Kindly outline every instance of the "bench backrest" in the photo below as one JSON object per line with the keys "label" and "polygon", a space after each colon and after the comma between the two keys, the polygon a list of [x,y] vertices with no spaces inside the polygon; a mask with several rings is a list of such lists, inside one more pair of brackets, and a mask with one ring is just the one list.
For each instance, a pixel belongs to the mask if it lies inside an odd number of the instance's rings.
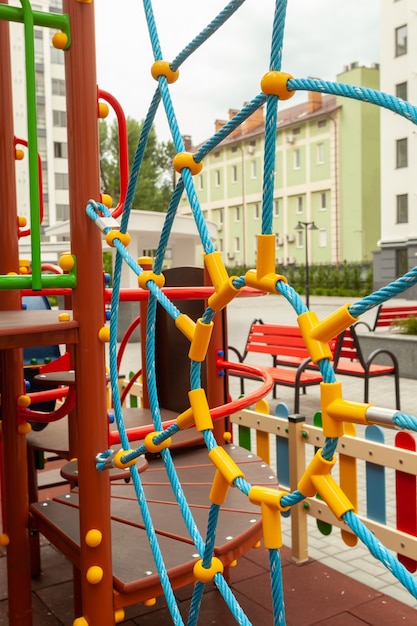
{"label": "bench backrest", "polygon": [[401,319],[405,319],[411,316],[417,316],[417,306],[413,305],[396,307],[391,307],[382,305],[379,310],[375,325],[375,328],[391,326],[395,320]]}
{"label": "bench backrest", "polygon": [[295,326],[290,326],[270,324],[263,324],[253,323],[249,332],[246,345],[246,352],[258,353],[262,353],[278,357],[285,356],[297,357],[301,359],[308,358],[310,355],[307,349],[299,327]]}

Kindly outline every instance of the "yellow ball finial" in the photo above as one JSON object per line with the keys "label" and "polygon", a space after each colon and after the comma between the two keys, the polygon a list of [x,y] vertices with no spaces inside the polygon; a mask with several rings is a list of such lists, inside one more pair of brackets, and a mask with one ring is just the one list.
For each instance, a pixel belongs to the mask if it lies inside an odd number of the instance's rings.
{"label": "yellow ball finial", "polygon": [[18,160],[23,160],[24,158],[24,151],[20,149],[15,149],[15,159]]}
{"label": "yellow ball finial", "polygon": [[89,583],[94,585],[100,583],[104,575],[103,570],[100,566],[93,566],[89,567],[86,574],[86,578]]}
{"label": "yellow ball finial", "polygon": [[106,327],[102,327],[99,331],[99,339],[102,343],[106,343],[109,342],[110,338],[110,328]]}
{"label": "yellow ball finial", "polygon": [[98,118],[101,119],[106,119],[109,114],[109,106],[104,102],[99,102],[98,105]]}
{"label": "yellow ball finial", "polygon": [[62,270],[68,272],[72,270],[74,266],[74,259],[72,255],[67,253],[66,254],[62,254],[59,260],[59,265]]}
{"label": "yellow ball finial", "polygon": [[68,36],[63,32],[58,32],[53,35],[52,40],[52,44],[54,48],[63,50],[67,47],[68,43]]}
{"label": "yellow ball finial", "polygon": [[107,194],[101,194],[101,201],[108,209],[112,208],[113,201],[111,195]]}

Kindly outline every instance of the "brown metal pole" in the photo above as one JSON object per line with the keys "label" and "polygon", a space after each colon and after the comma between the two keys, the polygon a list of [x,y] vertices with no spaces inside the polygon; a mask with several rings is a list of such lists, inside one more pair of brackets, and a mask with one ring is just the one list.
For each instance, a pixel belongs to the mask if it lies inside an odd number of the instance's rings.
{"label": "brown metal pole", "polygon": [[[77,260],[77,285],[73,293],[74,318],[79,322],[79,342],[75,352],[78,433],[81,563],[80,570],[83,616],[89,625],[109,626],[114,624],[112,581],[109,483],[107,473],[95,470],[95,455],[107,448],[107,435],[108,429],[106,409],[104,348],[97,336],[103,324],[104,303],[102,269],[102,248],[100,231],[86,215],[85,208],[90,198],[99,199],[99,168],[94,13],[93,1],[64,0],[64,12],[69,14],[71,27],[71,45],[66,53],[66,69],[71,240],[71,249]],[[89,546],[86,537],[89,530],[99,530],[102,535],[102,542],[96,547]],[[98,577],[89,577],[95,571]]]}
{"label": "brown metal pole", "polygon": [[[8,535],[7,560],[9,624],[13,626],[30,626],[32,622],[31,593],[28,523],[28,493],[26,443],[25,436],[17,433],[17,397],[23,392],[23,362],[21,349],[9,349],[0,351],[0,391],[2,399],[2,434],[3,442],[5,527],[3,531]],[[16,193],[15,178],[15,150],[13,140],[13,113],[9,26],[8,22],[0,21],[0,188],[2,192],[2,226],[0,230],[0,274],[19,271],[18,253]],[[20,309],[20,296],[18,292],[2,291],[0,298],[0,310]],[[0,0],[1,4],[7,4],[7,0]]]}

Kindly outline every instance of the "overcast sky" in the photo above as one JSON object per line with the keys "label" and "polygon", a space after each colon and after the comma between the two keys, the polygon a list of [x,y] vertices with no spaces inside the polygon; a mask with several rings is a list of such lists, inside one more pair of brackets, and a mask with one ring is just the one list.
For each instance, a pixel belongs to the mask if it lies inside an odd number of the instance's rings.
{"label": "overcast sky", "polygon": [[[270,44],[275,0],[246,0],[243,6],[204,44],[181,66],[179,80],[170,88],[181,133],[191,135],[195,145],[213,135],[215,119],[227,119],[229,109],[238,109],[260,92],[260,80],[269,67]],[[333,81],[348,63],[355,61],[368,65],[379,60],[379,0],[288,0],[282,69],[297,78],[316,77]],[[98,81],[101,88],[110,92],[121,102],[126,114],[138,120],[144,119],[156,85],[150,74],[153,57],[141,0],[100,0],[95,3]],[[154,0],[153,4],[163,58],[170,61],[205,27],[226,4],[227,0]],[[158,139],[165,141],[171,137],[161,107],[156,124]],[[298,94],[298,101],[307,99],[305,94]],[[295,105],[295,96],[290,102]]]}

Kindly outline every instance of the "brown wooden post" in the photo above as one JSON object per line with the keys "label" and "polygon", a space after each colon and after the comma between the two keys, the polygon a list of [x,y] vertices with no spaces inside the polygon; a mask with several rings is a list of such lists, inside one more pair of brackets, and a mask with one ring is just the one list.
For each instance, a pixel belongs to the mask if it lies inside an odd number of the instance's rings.
{"label": "brown wooden post", "polygon": [[[303,442],[302,434],[305,417],[300,415],[290,415],[288,419],[289,424],[288,429],[289,454],[290,464],[290,487],[292,491],[296,490],[299,481],[305,470],[306,465],[305,460],[305,446]],[[303,508],[303,504],[301,503],[291,508],[292,557],[297,562],[305,562],[308,558],[308,539],[307,516]]]}
{"label": "brown wooden post", "polygon": [[[26,443],[25,436],[17,433],[17,398],[23,391],[23,365],[22,350],[17,348],[0,351],[0,392],[2,396],[2,429],[4,468],[5,527],[2,531],[8,534],[7,561],[9,622],[10,626],[30,626],[32,622],[31,593],[28,523],[28,493]],[[15,159],[10,51],[9,24],[5,21],[0,21],[0,186],[2,198],[2,225],[0,229],[0,275],[19,271],[15,174]],[[2,291],[0,297],[0,310],[12,310],[20,308],[20,294],[16,291]],[[0,0],[1,4],[7,4],[7,0]]]}
{"label": "brown wooden post", "polygon": [[[80,562],[80,584],[82,591],[83,616],[89,625],[109,626],[114,624],[112,588],[109,482],[107,473],[95,470],[95,455],[107,448],[108,429],[106,407],[104,348],[97,335],[103,324],[104,298],[102,272],[102,246],[100,232],[86,214],[85,208],[90,198],[99,200],[99,165],[94,17],[94,4],[85,0],[64,0],[63,11],[69,14],[71,29],[71,46],[66,52],[67,117],[71,238],[71,250],[77,261],[77,285],[73,293],[73,316],[79,323],[79,342],[75,352],[78,436],[78,453],[81,557]],[[86,534],[92,529],[102,532],[102,542],[96,547],[87,546]],[[96,565],[102,573],[95,582],[89,582],[88,575]]]}

